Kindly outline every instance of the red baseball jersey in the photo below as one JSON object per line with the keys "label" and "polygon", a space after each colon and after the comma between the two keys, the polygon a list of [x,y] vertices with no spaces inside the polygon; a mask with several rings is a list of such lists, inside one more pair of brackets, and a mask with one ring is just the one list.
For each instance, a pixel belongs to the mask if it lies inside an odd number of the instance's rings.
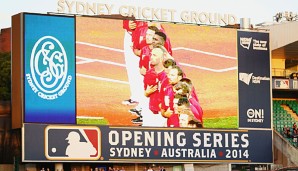
{"label": "red baseball jersey", "polygon": [[142,49],[140,48],[146,45],[146,41],[145,39],[146,33],[148,26],[147,22],[141,21],[134,21],[136,24],[136,28],[133,30],[129,28],[129,20],[123,20],[123,28],[127,30],[132,36],[133,48],[136,49]]}
{"label": "red baseball jersey", "polygon": [[133,49],[141,49],[145,46],[147,45],[146,40],[146,33],[148,29],[148,26],[147,25],[143,25],[141,26],[136,28],[132,35]]}
{"label": "red baseball jersey", "polygon": [[170,84],[169,83],[166,87],[164,93],[163,91],[163,95],[162,99],[163,99],[161,103],[161,108],[166,111],[169,107],[173,112],[173,113],[167,120],[167,126],[170,127],[179,127],[179,116],[175,113],[174,106],[174,102],[173,104],[175,93],[173,90],[173,86]]}
{"label": "red baseball jersey", "polygon": [[167,77],[165,72],[163,71],[159,73],[156,73],[154,69],[155,68],[148,69],[144,77],[144,89],[146,89],[148,85],[156,85],[158,86],[158,90],[149,95],[149,108],[154,114],[158,114],[158,113],[160,110],[159,103],[160,105],[159,90],[160,86],[159,86],[164,78]]}
{"label": "red baseball jersey", "polygon": [[151,68],[149,64],[150,63],[150,59],[152,50],[151,50],[149,45],[147,45],[145,46],[141,49],[141,54],[140,58],[141,56],[139,63],[139,68],[143,68],[142,67],[146,68],[147,71],[150,67]]}
{"label": "red baseball jersey", "polygon": [[173,90],[173,86],[171,84],[167,84],[165,88],[164,89],[162,100],[161,107],[162,109],[166,110],[170,107],[171,110],[174,110],[173,103],[175,92]]}
{"label": "red baseball jersey", "polygon": [[179,121],[179,117],[178,114],[173,113],[167,120],[167,126],[170,127],[180,127]]}
{"label": "red baseball jersey", "polygon": [[195,117],[196,118],[201,121],[201,122],[203,126],[203,111],[200,105],[194,98],[191,98],[189,99],[191,110]]}
{"label": "red baseball jersey", "polygon": [[160,89],[160,96],[159,96],[161,104],[163,103],[165,94],[166,88],[169,84],[169,80],[168,77],[164,77],[166,78],[161,82]]}
{"label": "red baseball jersey", "polygon": [[196,93],[194,86],[192,86],[191,93],[190,91],[191,95],[192,99],[193,97],[198,103],[199,101],[199,100]]}

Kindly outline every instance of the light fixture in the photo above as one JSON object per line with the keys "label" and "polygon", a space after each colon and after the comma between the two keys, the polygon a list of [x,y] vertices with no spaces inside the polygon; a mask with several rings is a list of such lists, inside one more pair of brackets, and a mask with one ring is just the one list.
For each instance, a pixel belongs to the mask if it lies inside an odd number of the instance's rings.
{"label": "light fixture", "polygon": [[293,11],[287,11],[283,12],[279,12],[275,14],[277,15],[273,16],[273,20],[277,22],[288,21],[294,21],[298,20],[298,16],[297,14],[292,12]]}

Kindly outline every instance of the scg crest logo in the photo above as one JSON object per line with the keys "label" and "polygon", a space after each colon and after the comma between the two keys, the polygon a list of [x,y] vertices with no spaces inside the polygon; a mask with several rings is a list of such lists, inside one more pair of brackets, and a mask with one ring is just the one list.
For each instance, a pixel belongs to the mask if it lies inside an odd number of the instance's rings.
{"label": "scg crest logo", "polygon": [[253,40],[253,50],[258,50],[267,51],[268,49],[268,42],[264,40],[251,39],[253,38],[251,37],[240,37],[240,45],[244,48],[248,50],[250,49],[250,46]]}
{"label": "scg crest logo", "polygon": [[249,49],[252,41],[252,37],[248,38],[244,37],[240,37],[240,44],[243,48],[248,49]]}
{"label": "scg crest logo", "polygon": [[30,60],[30,72],[26,74],[26,78],[30,87],[40,98],[48,100],[52,100],[56,99],[64,94],[67,90],[72,80],[72,75],[67,75],[68,71],[68,62],[67,55],[63,46],[59,40],[54,37],[50,36],[44,36],[39,39],[35,44],[32,50]]}

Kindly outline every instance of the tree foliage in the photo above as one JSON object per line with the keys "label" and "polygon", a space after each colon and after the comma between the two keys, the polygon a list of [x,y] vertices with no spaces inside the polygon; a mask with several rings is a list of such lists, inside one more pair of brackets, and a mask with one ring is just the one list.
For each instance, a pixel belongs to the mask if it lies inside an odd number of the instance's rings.
{"label": "tree foliage", "polygon": [[12,99],[11,98],[11,53],[0,53],[0,100],[4,100],[4,101]]}

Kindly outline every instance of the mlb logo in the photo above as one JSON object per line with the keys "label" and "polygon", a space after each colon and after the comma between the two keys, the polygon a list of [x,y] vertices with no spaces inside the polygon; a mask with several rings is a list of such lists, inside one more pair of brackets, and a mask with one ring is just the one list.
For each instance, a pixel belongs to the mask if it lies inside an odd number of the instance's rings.
{"label": "mlb logo", "polygon": [[58,126],[50,125],[45,130],[45,154],[47,159],[52,160],[98,160],[101,155],[101,133],[99,127],[89,126]]}
{"label": "mlb logo", "polygon": [[276,79],[275,82],[275,88],[284,89],[289,89],[289,80],[283,79]]}

